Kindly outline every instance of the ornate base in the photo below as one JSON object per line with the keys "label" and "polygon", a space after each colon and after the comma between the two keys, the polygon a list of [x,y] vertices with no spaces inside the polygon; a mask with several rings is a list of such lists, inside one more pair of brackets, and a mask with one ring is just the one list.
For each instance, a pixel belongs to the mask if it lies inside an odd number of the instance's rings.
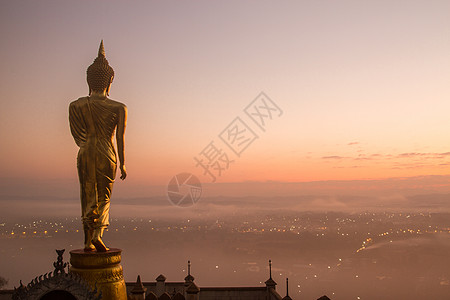
{"label": "ornate base", "polygon": [[82,249],[70,251],[70,262],[71,266],[69,272],[77,274],[87,281],[90,286],[94,289],[95,287],[102,292],[102,300],[127,300],[126,288],[124,279],[122,266],[120,266],[122,249],[111,248],[108,252],[86,252]]}

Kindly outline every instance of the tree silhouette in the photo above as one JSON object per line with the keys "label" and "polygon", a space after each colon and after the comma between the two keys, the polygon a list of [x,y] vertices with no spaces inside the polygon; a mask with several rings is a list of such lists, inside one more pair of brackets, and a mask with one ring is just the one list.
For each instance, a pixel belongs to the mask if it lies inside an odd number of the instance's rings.
{"label": "tree silhouette", "polygon": [[4,289],[2,288],[8,284],[8,280],[1,276],[0,277],[0,289]]}

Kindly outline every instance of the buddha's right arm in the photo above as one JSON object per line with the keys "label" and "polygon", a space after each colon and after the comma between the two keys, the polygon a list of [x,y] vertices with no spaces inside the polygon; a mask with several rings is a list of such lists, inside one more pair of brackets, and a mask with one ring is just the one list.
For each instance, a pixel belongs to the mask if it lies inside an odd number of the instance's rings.
{"label": "buddha's right arm", "polygon": [[73,103],[71,103],[69,107],[69,122],[71,133],[77,145],[80,147],[82,143],[86,140],[86,131],[81,120],[79,111],[78,111]]}

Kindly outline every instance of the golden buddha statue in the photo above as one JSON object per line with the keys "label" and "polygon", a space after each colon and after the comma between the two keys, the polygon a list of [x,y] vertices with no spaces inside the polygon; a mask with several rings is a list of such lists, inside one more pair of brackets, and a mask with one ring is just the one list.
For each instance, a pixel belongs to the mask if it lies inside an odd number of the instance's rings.
{"label": "golden buddha statue", "polygon": [[79,178],[83,228],[85,237],[84,251],[92,251],[105,252],[109,250],[102,241],[103,231],[109,224],[109,214],[111,194],[116,173],[117,161],[113,138],[115,133],[122,180],[126,178],[127,174],[124,162],[124,135],[127,118],[127,107],[121,103],[108,98],[110,88],[114,75],[114,70],[110,67],[105,55],[103,41],[101,41],[98,56],[87,70],[87,80],[89,87],[89,96],[80,98],[69,104],[69,120],[71,133],[79,149],[77,160],[78,174]]}

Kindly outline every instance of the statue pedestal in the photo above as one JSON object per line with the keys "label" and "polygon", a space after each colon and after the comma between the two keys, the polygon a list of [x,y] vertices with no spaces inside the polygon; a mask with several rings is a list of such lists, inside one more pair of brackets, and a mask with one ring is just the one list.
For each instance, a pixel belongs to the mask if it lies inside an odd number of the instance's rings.
{"label": "statue pedestal", "polygon": [[87,281],[92,288],[102,292],[102,300],[126,300],[127,296],[125,283],[123,275],[123,270],[120,264],[121,260],[121,249],[112,248],[106,252],[85,252],[84,250],[80,249],[70,251],[70,267],[69,272],[77,274]]}

